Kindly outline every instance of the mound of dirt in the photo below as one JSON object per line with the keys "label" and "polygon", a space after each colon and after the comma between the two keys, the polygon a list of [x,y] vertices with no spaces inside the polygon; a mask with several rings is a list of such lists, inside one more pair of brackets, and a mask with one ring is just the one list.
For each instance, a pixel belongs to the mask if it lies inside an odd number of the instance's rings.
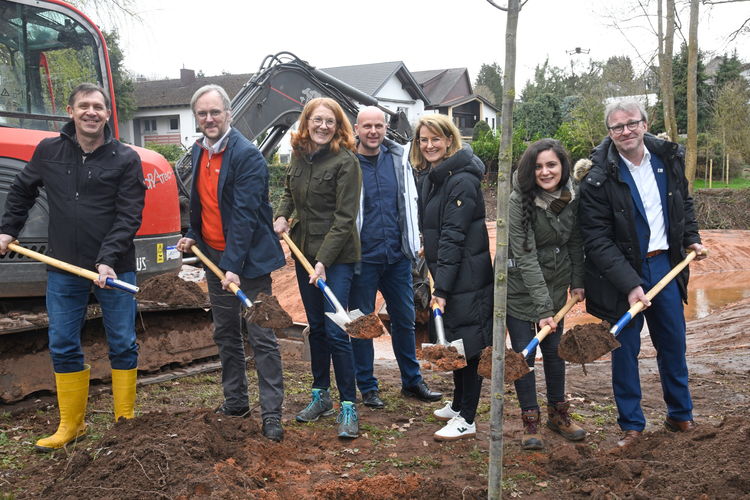
{"label": "mound of dirt", "polygon": [[477,371],[480,376],[490,381],[492,374],[492,346],[488,346],[483,349],[481,354]]}
{"label": "mound of dirt", "polygon": [[457,351],[456,347],[452,346],[436,345],[423,346],[421,352],[422,359],[430,362],[429,368],[441,371],[451,371],[460,369],[467,366],[466,358]]}
{"label": "mound of dirt", "polygon": [[603,321],[599,323],[589,323],[575,326],[563,334],[558,349],[559,356],[568,362],[583,364],[592,362],[596,360],[620,346],[620,344],[609,331],[611,325],[607,322]]}
{"label": "mound of dirt", "polygon": [[292,319],[288,313],[281,307],[275,296],[259,292],[256,297],[252,308],[247,309],[242,313],[248,321],[255,323],[264,328],[281,329],[291,327],[293,323]]}
{"label": "mound of dirt", "polygon": [[183,280],[176,274],[166,273],[148,279],[141,286],[136,298],[141,302],[149,302],[172,305],[193,306],[201,307],[208,304],[208,296],[196,283]]}
{"label": "mound of dirt", "polygon": [[632,447],[622,452],[602,451],[592,457],[587,457],[586,447],[564,445],[551,454],[547,469],[551,474],[569,478],[570,495],[600,498],[746,498],[750,487],[750,477],[747,473],[747,464],[750,459],[750,418],[743,416],[727,416],[717,426],[703,425],[691,433],[673,433],[663,430],[644,434],[643,438]]}
{"label": "mound of dirt", "polygon": [[362,339],[369,339],[376,338],[384,334],[385,330],[381,320],[379,318],[374,312],[360,317],[348,324],[346,330],[350,337]]}

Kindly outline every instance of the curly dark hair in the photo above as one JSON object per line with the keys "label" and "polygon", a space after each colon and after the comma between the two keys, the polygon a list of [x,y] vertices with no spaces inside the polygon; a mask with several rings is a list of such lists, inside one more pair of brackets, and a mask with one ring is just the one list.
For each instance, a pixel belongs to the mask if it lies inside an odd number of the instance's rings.
{"label": "curly dark hair", "polygon": [[541,189],[537,184],[535,174],[538,155],[545,151],[552,150],[558,158],[562,167],[560,182],[558,188],[567,185],[571,170],[571,161],[568,153],[560,141],[546,137],[537,141],[530,145],[523,154],[518,163],[516,175],[519,190],[522,196],[522,218],[521,223],[525,236],[523,249],[527,252],[531,251],[528,239],[528,229],[532,223],[534,200]]}

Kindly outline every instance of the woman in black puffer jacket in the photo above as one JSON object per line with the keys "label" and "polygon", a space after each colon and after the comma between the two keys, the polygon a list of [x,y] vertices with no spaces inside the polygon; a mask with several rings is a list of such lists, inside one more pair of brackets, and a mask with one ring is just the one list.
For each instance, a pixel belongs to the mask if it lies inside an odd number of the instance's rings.
{"label": "woman in black puffer jacket", "polygon": [[433,303],[437,303],[443,312],[447,341],[462,339],[466,351],[467,367],[453,372],[455,388],[453,401],[434,412],[436,418],[449,421],[444,427],[434,434],[435,440],[453,440],[476,435],[476,426],[474,420],[481,390],[482,378],[476,373],[482,349],[492,343],[493,272],[489,249],[489,241],[485,223],[485,209],[481,183],[485,166],[468,145],[462,145],[459,131],[447,116],[435,114],[422,117],[417,125],[410,155],[412,165],[417,169],[420,180],[420,224],[423,233],[424,255],[434,282]]}

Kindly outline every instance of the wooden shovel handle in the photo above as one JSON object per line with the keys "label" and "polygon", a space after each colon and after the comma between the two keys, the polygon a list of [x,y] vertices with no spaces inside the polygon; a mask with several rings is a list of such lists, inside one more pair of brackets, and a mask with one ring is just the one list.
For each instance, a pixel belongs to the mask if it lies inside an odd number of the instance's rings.
{"label": "wooden shovel handle", "polygon": [[[575,305],[578,301],[578,297],[575,295],[571,295],[568,299],[566,303],[553,317],[553,319],[556,323],[561,321],[564,317]],[[552,329],[548,324],[538,332],[536,336],[540,342],[550,333]]]}
{"label": "wooden shovel handle", "polygon": [[[679,263],[645,294],[646,298],[650,301],[690,263],[697,255],[695,251],[691,250],[683,260]],[[630,307],[630,308],[618,321],[611,329],[610,332],[616,335],[632,318],[642,310],[645,306],[642,301],[638,301]]]}
{"label": "wooden shovel handle", "polygon": [[295,255],[299,261],[310,275],[314,274],[314,269],[310,263],[301,251],[291,239],[287,232],[282,232],[281,235],[283,239]]}
{"label": "wooden shovel handle", "polygon": [[[99,279],[99,274],[95,272],[74,265],[48,256],[44,254],[26,248],[14,242],[8,244],[8,249],[20,254],[34,259],[75,275],[94,281]],[[136,286],[118,279],[107,277],[107,285],[116,288],[132,293],[137,293],[140,289]]]}
{"label": "wooden shovel handle", "polygon": [[[218,266],[214,263],[194,244],[190,247],[190,251],[198,257],[206,267],[208,267],[222,282],[226,279],[225,275]],[[230,282],[229,287],[232,292],[236,294],[239,288],[235,283]]]}

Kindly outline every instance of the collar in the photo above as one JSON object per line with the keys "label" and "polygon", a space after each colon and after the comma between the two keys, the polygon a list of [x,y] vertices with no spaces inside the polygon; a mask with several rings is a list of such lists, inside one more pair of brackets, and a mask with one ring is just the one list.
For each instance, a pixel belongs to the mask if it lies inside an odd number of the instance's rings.
{"label": "collar", "polygon": [[216,154],[223,152],[227,145],[228,141],[228,137],[232,130],[231,125],[227,131],[222,138],[217,141],[214,145],[209,145],[206,136],[200,142],[201,147],[209,153],[209,157]]}
{"label": "collar", "polygon": [[639,164],[637,165],[630,161],[622,155],[618,153],[620,157],[624,162],[630,172],[634,172],[636,170],[641,166],[650,163],[651,154],[647,147],[646,147],[644,143],[644,155]]}

